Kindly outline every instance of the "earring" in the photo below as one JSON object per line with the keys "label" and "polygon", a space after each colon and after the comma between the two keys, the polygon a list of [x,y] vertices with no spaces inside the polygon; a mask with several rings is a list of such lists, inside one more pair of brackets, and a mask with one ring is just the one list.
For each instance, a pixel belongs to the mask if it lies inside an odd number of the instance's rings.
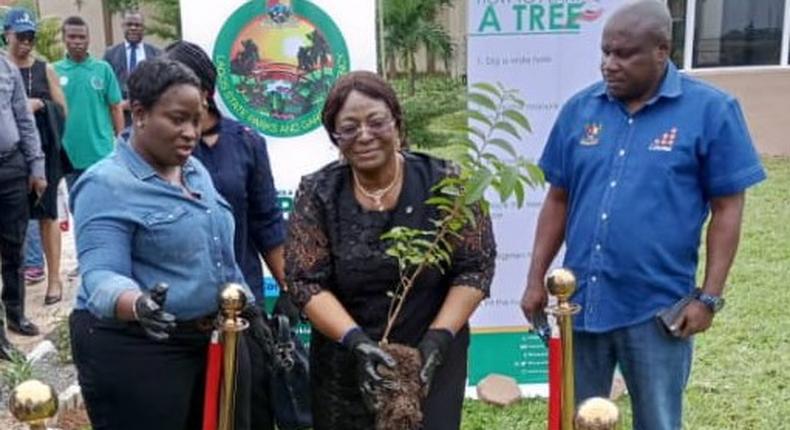
{"label": "earring", "polygon": [[136,125],[137,125],[138,128],[144,128],[144,123],[142,121],[138,121]]}

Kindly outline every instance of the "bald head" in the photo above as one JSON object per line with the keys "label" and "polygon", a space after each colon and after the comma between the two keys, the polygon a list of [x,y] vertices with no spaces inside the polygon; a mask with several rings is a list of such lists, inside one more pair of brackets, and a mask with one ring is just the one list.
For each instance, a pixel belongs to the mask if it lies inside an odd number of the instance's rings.
{"label": "bald head", "polygon": [[672,18],[666,5],[659,0],[635,0],[628,2],[616,10],[607,21],[605,29],[617,32],[624,32],[633,36],[652,41],[658,45],[668,46],[671,40],[672,28]]}
{"label": "bald head", "polygon": [[655,94],[662,80],[669,61],[671,34],[671,17],[665,5],[657,0],[630,1],[614,12],[605,25],[602,37],[602,60],[601,69],[609,94],[627,103],[630,109],[638,109]]}

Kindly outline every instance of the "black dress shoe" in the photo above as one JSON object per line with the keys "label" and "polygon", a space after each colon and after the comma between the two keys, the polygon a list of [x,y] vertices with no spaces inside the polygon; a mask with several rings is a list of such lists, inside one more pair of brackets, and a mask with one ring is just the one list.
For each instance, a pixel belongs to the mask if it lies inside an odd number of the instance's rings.
{"label": "black dress shoe", "polygon": [[15,355],[21,355],[21,353],[12,345],[10,343],[3,335],[0,339],[0,360],[11,361]]}
{"label": "black dress shoe", "polygon": [[39,328],[32,322],[25,317],[18,318],[20,319],[8,318],[7,321],[7,325],[8,329],[18,334],[25,336],[35,336],[39,334]]}

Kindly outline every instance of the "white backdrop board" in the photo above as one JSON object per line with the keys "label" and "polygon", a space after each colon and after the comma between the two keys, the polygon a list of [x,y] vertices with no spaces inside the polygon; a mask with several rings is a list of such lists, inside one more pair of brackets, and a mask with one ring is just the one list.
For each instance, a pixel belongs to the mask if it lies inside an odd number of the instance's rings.
{"label": "white backdrop board", "polygon": [[337,152],[320,125],[320,109],[328,89],[338,76],[350,70],[376,70],[375,2],[368,0],[227,0],[221,1],[181,0],[183,39],[201,45],[213,58],[220,72],[216,97],[219,106],[227,114],[243,121],[265,136],[276,185],[286,199],[295,189],[301,176],[315,170],[337,157]]}
{"label": "white backdrop board", "polygon": [[[536,162],[562,104],[572,95],[600,78],[600,37],[606,18],[623,0],[586,1],[582,0],[468,0],[468,80],[471,85],[478,82],[501,83],[506,87],[518,89],[526,104],[526,114],[534,131],[520,142],[511,142],[521,154]],[[525,320],[519,305],[526,279],[538,214],[545,195],[544,188],[528,192],[525,207],[517,209],[511,204],[493,206],[492,213],[498,248],[498,260],[491,296],[473,316],[473,338],[470,371],[470,384],[493,372],[514,376],[521,384],[541,384],[546,381],[547,363],[545,348],[535,336],[524,332]],[[533,392],[545,393],[545,385],[525,387]]]}

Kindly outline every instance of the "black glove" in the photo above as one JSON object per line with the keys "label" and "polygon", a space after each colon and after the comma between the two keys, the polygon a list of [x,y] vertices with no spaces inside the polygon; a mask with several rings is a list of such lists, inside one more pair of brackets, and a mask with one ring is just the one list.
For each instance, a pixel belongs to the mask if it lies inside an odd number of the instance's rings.
{"label": "black glove", "polygon": [[282,291],[276,302],[272,314],[275,315],[283,315],[287,317],[292,328],[295,327],[302,319],[301,313],[297,306],[293,302],[288,294]]}
{"label": "black glove", "polygon": [[422,359],[422,366],[420,372],[420,378],[424,388],[424,395],[427,396],[430,391],[433,379],[437,370],[443,363],[446,358],[447,351],[454,336],[450,330],[444,329],[429,329],[424,335],[417,347],[420,352]]}
{"label": "black glove", "polygon": [[376,400],[379,389],[384,388],[384,389],[391,388],[391,381],[386,380],[377,370],[378,366],[383,365],[393,369],[397,363],[391,355],[384,351],[373,341],[369,338],[361,328],[358,327],[353,329],[345,335],[342,341],[345,346],[353,353],[357,361],[357,373],[363,400],[368,409],[373,413],[378,409],[377,400]]}
{"label": "black glove", "polygon": [[161,341],[169,338],[169,332],[175,328],[175,316],[169,313],[165,312],[163,308],[167,292],[168,284],[160,283],[155,285],[152,290],[141,295],[134,303],[134,314],[147,335],[154,340]]}
{"label": "black glove", "polygon": [[532,331],[540,338],[544,345],[548,348],[550,338],[552,329],[548,322],[545,312],[541,311],[535,313],[531,318]]}

